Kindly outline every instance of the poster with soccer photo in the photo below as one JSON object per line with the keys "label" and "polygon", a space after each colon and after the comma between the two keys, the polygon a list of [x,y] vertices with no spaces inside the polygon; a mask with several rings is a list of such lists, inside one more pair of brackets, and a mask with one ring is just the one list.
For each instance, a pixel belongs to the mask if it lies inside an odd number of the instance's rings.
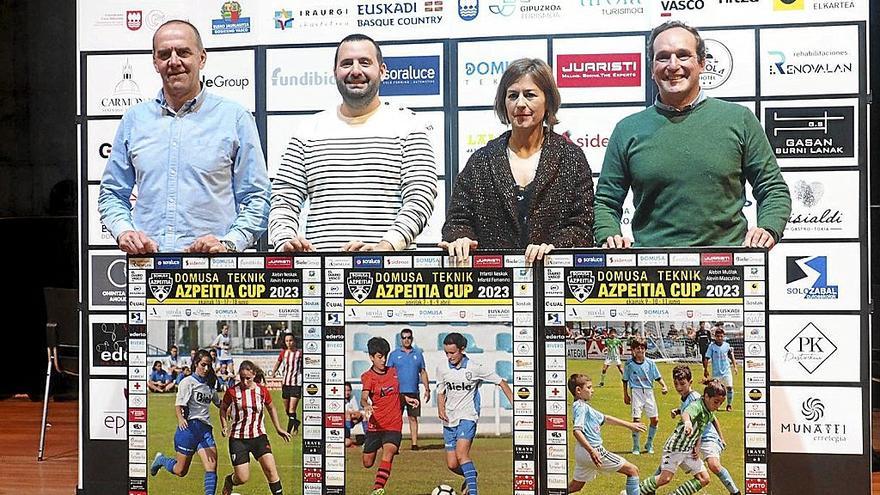
{"label": "poster with soccer photo", "polygon": [[[327,434],[326,493],[436,493],[525,494],[536,493],[535,338],[533,311],[534,279],[522,255],[480,254],[460,263],[453,258],[437,255],[356,256],[352,258],[326,259],[326,339],[333,339],[333,352],[345,357],[344,362],[327,360],[326,367],[340,365],[346,379],[341,394],[327,392],[328,410],[340,411],[344,424],[340,436]],[[332,473],[330,465],[341,469]]]}
{"label": "poster with soccer photo", "polygon": [[304,333],[320,328],[320,257],[246,256],[230,257],[162,256],[129,259],[129,459],[130,493],[149,494],[223,492],[242,494],[302,493],[302,454]]}
{"label": "poster with soccer photo", "polygon": [[765,293],[765,254],[745,251],[713,252],[676,251],[652,252],[555,254],[546,260],[544,274],[547,392],[545,404],[547,430],[546,491],[551,495],[582,491],[586,493],[633,494],[682,488],[682,493],[732,494],[745,489],[747,447],[766,449],[766,408],[760,417],[751,405],[766,402],[766,369],[755,369],[757,360],[766,362]]}

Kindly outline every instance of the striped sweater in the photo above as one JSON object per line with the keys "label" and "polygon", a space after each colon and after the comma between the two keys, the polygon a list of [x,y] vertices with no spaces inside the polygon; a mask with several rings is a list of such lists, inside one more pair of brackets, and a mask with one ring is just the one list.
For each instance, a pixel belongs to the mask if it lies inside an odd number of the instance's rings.
{"label": "striped sweater", "polygon": [[346,118],[335,109],[316,114],[303,124],[292,137],[273,181],[269,227],[269,240],[276,248],[301,233],[300,214],[306,198],[310,200],[305,236],[318,251],[337,250],[351,239],[373,244],[385,239],[397,250],[408,248],[425,226],[432,213],[437,190],[435,159],[425,126],[411,110],[384,102],[374,112],[357,118]]}

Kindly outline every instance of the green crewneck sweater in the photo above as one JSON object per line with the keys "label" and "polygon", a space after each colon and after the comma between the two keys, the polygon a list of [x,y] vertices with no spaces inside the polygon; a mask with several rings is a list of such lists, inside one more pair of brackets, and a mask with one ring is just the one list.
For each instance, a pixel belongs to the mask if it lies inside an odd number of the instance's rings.
{"label": "green crewneck sweater", "polygon": [[683,113],[665,111],[653,106],[620,121],[610,137],[595,197],[595,240],[600,244],[610,236],[619,235],[622,206],[628,190],[633,189],[635,211],[631,222],[636,247],[667,246],[738,246],[743,242],[748,226],[742,210],[745,200],[745,181],[749,180],[758,205],[757,226],[767,229],[778,241],[790,216],[791,204],[790,194],[760,122],[748,108],[713,98],[709,98]]}

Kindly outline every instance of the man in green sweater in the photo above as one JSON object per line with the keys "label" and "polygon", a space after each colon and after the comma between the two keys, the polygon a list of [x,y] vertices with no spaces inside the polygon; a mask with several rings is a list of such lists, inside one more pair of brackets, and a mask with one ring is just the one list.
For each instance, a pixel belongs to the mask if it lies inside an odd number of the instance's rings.
{"label": "man in green sweater", "polygon": [[[619,122],[609,141],[595,197],[595,239],[605,247],[626,248],[634,246],[676,246],[735,245],[772,248],[781,237],[791,209],[790,194],[763,129],[753,112],[744,106],[708,97],[700,88],[699,77],[705,65],[705,45],[697,30],[678,21],[670,21],[653,29],[648,47],[649,58],[652,62],[652,76],[660,92],[654,105]],[[621,235],[620,224],[623,203],[630,187],[633,191],[635,209],[631,224],[635,241]],[[746,180],[751,184],[758,204],[757,226],[749,229],[743,212]]]}

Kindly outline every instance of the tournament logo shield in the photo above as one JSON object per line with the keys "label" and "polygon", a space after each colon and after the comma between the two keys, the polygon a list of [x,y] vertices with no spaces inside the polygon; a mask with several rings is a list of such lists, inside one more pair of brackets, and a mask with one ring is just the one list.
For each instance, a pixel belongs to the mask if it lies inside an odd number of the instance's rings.
{"label": "tournament logo shield", "polygon": [[567,282],[569,290],[578,302],[582,302],[588,298],[594,289],[595,283],[595,276],[593,272],[587,271],[573,271],[568,274]]}
{"label": "tournament logo shield", "polygon": [[154,297],[161,303],[169,296],[173,286],[173,282],[170,273],[151,273],[149,280],[149,287]]}
{"label": "tournament logo shield", "polygon": [[369,295],[372,290],[373,284],[373,280],[370,273],[362,272],[353,272],[348,275],[347,286],[352,297],[359,303],[363,302]]}

